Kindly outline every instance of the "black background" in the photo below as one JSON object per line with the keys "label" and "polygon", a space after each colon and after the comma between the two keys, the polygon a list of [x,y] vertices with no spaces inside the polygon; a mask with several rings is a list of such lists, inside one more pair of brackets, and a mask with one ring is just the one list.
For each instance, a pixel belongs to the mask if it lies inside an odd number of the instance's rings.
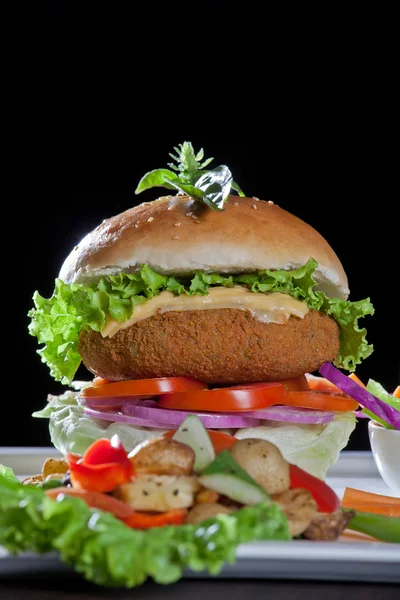
{"label": "black background", "polygon": [[[0,445],[48,445],[47,422],[31,419],[30,413],[44,405],[47,393],[60,390],[36,354],[36,340],[27,334],[28,314],[34,289],[49,297],[62,262],[74,245],[103,219],[156,196],[152,190],[137,198],[132,194],[140,177],[151,168],[166,166],[172,147],[187,139],[215,158],[215,164],[227,163],[246,194],[272,200],[316,227],[335,249],[347,272],[353,301],[370,295],[377,313],[364,321],[376,351],[356,371],[365,382],[371,376],[392,391],[399,380],[396,288],[398,245],[392,195],[382,193],[388,165],[383,166],[384,146],[375,143],[375,127],[384,114],[375,96],[380,56],[376,37],[370,27],[375,15],[339,8],[332,1],[305,8],[302,3],[278,3],[274,11],[263,3],[204,2],[200,5],[149,3],[128,11],[118,3],[110,3],[105,11],[97,4],[59,1],[32,3],[3,20],[3,73],[5,175],[3,275],[3,343],[4,419],[0,437]],[[368,448],[365,423],[360,423],[348,448]]]}

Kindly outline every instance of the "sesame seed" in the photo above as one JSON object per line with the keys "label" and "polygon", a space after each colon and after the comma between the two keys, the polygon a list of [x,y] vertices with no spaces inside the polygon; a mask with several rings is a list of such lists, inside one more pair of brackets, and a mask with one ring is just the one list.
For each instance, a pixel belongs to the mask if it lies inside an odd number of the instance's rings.
{"label": "sesame seed", "polygon": [[136,223],[135,226],[135,228],[138,228],[139,227],[139,223]]}
{"label": "sesame seed", "polygon": [[254,200],[258,201],[261,200],[257,197],[253,197]]}
{"label": "sesame seed", "polygon": [[240,203],[236,201],[233,203],[235,206],[239,206]]}
{"label": "sesame seed", "polygon": [[152,222],[154,219],[154,217],[149,217],[147,220],[148,222]]}
{"label": "sesame seed", "polygon": [[257,209],[257,208],[256,204],[253,204],[253,207],[256,211]]}
{"label": "sesame seed", "polygon": [[179,222],[177,223],[175,223],[174,226],[177,227],[181,226],[181,223]]}
{"label": "sesame seed", "polygon": [[174,206],[173,205],[169,205],[171,206],[168,206],[167,210],[173,210]]}
{"label": "sesame seed", "polygon": [[268,204],[273,205],[274,203],[274,202],[270,200],[269,199]]}
{"label": "sesame seed", "polygon": [[192,216],[193,213],[191,212],[187,212],[189,213],[186,213],[187,218],[188,217]]}
{"label": "sesame seed", "polygon": [[196,219],[194,219],[194,223],[196,224],[200,224],[200,221]]}
{"label": "sesame seed", "polygon": [[179,236],[175,236],[171,239],[175,240],[179,239]]}

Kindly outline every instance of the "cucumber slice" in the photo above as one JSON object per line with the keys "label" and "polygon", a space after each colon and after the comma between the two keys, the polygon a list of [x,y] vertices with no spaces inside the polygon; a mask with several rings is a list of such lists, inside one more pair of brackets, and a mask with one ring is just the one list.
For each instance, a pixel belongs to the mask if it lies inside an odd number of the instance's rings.
{"label": "cucumber slice", "polygon": [[228,450],[223,450],[213,462],[207,467],[199,478],[199,483],[204,486],[243,504],[254,504],[260,502],[264,502],[270,498],[267,492],[253,480],[250,476],[234,459]]}
{"label": "cucumber slice", "polygon": [[182,423],[172,438],[176,441],[187,445],[191,447],[195,454],[195,458],[194,469],[195,473],[200,473],[215,460],[215,450],[208,434],[200,418],[196,415],[189,415]]}
{"label": "cucumber slice", "polygon": [[228,497],[229,498],[242,504],[249,505],[265,502],[269,498],[265,491],[256,484],[254,485],[247,482],[232,474],[222,473],[211,475],[204,475],[199,478],[199,483],[205,487]]}

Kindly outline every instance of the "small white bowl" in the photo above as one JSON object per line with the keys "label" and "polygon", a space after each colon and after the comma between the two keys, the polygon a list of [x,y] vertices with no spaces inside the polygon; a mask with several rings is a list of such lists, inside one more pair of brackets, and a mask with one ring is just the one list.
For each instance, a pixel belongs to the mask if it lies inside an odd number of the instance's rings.
{"label": "small white bowl", "polygon": [[400,494],[400,430],[386,429],[370,419],[368,426],[369,436],[371,448],[376,465],[382,478],[391,489],[398,494]]}

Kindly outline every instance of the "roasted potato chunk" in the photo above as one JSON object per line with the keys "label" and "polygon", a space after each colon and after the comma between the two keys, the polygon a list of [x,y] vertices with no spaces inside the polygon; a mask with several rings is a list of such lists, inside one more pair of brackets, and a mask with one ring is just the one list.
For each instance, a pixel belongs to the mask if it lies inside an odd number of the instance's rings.
{"label": "roasted potato chunk", "polygon": [[280,505],[288,520],[290,534],[294,537],[299,535],[306,531],[317,513],[317,505],[311,493],[307,490],[299,488],[288,490],[280,494],[273,496],[273,500],[277,502]]}
{"label": "roasted potato chunk", "polygon": [[37,486],[43,483],[43,478],[42,474],[39,474],[32,476],[26,478],[21,482],[25,485],[30,485]]}
{"label": "roasted potato chunk", "polygon": [[139,475],[134,481],[119,486],[114,492],[115,496],[131,506],[136,510],[164,512],[174,509],[191,507],[194,503],[194,495],[200,487],[196,476],[140,475]]}
{"label": "roasted potato chunk", "polygon": [[194,524],[199,523],[209,518],[214,517],[219,514],[228,514],[234,511],[231,509],[221,504],[215,503],[203,503],[199,504],[196,504],[189,512],[186,517],[185,522],[186,523]]}
{"label": "roasted potato chunk", "polygon": [[239,440],[232,447],[230,451],[237,463],[269,494],[279,494],[284,492],[289,489],[290,485],[289,464],[284,458],[278,448],[271,443],[265,440],[254,438]]}
{"label": "roasted potato chunk", "polygon": [[43,479],[45,480],[49,475],[57,474],[61,477],[58,477],[62,479],[64,474],[68,471],[68,465],[66,461],[62,459],[48,458],[43,465],[42,470]]}
{"label": "roasted potato chunk", "polygon": [[147,444],[137,453],[133,453],[130,459],[135,469],[136,473],[141,474],[170,475],[191,475],[195,459],[195,454],[192,448],[186,445],[171,439],[161,438],[153,440]]}

